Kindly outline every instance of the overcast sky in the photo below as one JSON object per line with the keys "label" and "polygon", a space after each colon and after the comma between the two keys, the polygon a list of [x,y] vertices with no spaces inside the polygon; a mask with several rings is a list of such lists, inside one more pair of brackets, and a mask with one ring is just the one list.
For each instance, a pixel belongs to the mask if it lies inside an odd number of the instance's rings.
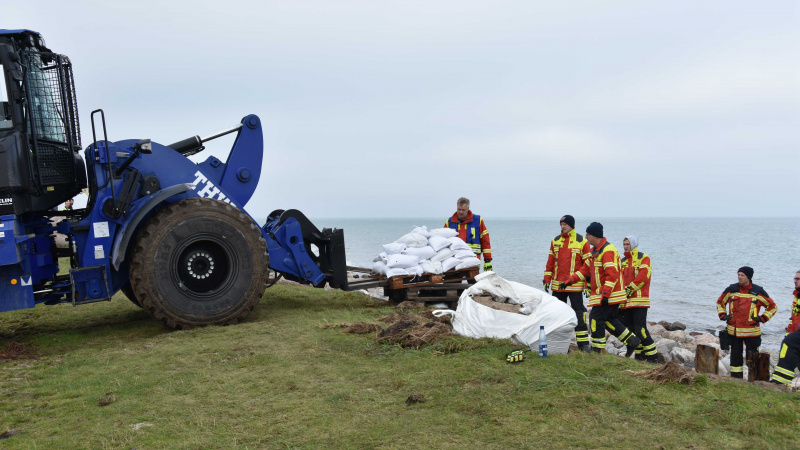
{"label": "overcast sky", "polygon": [[[4,0],[0,28],[26,28],[41,32],[51,50],[70,56],[74,66],[84,145],[91,143],[90,111],[103,107],[111,140],[150,138],[165,145],[193,135],[205,136],[237,124],[247,113],[260,115],[264,128],[264,166],[259,187],[246,209],[257,217],[276,209],[297,208],[312,217],[438,217],[453,214],[457,197],[470,197],[473,211],[487,217],[554,217],[569,213],[577,217],[702,216],[800,216],[800,4],[796,1],[383,1],[72,1]],[[218,139],[207,152],[223,158],[233,139]]]}

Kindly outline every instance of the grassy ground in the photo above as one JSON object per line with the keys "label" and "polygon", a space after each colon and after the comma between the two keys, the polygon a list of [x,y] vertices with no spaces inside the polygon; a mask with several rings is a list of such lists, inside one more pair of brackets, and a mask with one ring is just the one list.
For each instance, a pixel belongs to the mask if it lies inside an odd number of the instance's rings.
{"label": "grassy ground", "polygon": [[[0,349],[10,342],[34,344],[38,349],[36,358],[0,362],[0,433],[0,447],[23,448],[514,448],[610,447],[627,448],[795,448],[800,415],[800,395],[774,392],[744,383],[698,379],[692,385],[656,384],[625,372],[652,368],[620,357],[581,354],[553,355],[545,359],[534,357],[514,366],[503,361],[511,346],[507,341],[454,338],[444,344],[419,350],[376,344],[367,336],[349,335],[336,328],[322,328],[327,323],[372,321],[393,311],[390,305],[377,303],[360,294],[289,286],[274,286],[245,324],[174,332],[164,328],[120,295],[111,302],[82,306],[46,306],[0,315]],[[424,402],[406,404],[410,395],[424,396]]]}

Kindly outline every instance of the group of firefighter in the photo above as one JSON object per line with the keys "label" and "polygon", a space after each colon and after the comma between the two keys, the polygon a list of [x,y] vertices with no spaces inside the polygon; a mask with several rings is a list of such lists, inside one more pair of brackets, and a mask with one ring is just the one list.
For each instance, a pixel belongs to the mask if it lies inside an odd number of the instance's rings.
{"label": "group of firefighter", "polygon": [[[649,292],[652,270],[651,258],[639,250],[636,236],[627,236],[623,241],[623,255],[604,237],[602,224],[593,221],[586,229],[585,237],[575,231],[575,217],[567,214],[559,219],[561,232],[552,240],[542,283],[544,290],[572,307],[578,320],[575,330],[578,347],[583,351],[600,353],[606,350],[606,329],[625,345],[627,358],[635,353],[635,359],[657,364],[657,350],[653,339],[647,328],[647,314],[650,304]],[[745,265],[737,271],[738,281],[725,289],[716,302],[719,318],[728,325],[722,335],[730,344],[730,369],[732,378],[743,378],[744,356],[758,352],[761,344],[761,324],[771,319],[777,311],[777,306],[762,287],[752,283],[754,269]],[[791,385],[800,360],[800,270],[794,276],[795,289],[790,321],[780,349],[780,359],[771,379],[773,383]],[[484,258],[484,270],[492,270],[491,244],[488,231],[480,216],[471,213],[469,200],[462,197],[457,202],[457,210],[444,226],[457,230],[476,255]],[[582,296],[588,297],[591,311],[588,315]]]}

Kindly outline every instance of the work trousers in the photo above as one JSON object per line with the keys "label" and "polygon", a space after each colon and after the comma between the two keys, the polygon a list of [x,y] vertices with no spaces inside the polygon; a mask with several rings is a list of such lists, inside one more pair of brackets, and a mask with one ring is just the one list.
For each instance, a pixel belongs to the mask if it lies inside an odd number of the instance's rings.
{"label": "work trousers", "polygon": [[795,377],[795,370],[800,362],[800,331],[795,331],[786,336],[781,344],[780,357],[771,379],[786,385],[790,385]]}
{"label": "work trousers", "polygon": [[619,318],[622,323],[638,337],[641,341],[640,345],[635,349],[636,359],[656,359],[657,353],[655,343],[647,329],[647,316],[648,308],[640,307],[635,308],[621,308],[619,312]]}
{"label": "work trousers", "polygon": [[606,328],[617,338],[624,343],[633,335],[618,318],[619,304],[604,306],[598,305],[592,307],[589,317],[589,327],[591,335],[591,342],[593,351],[599,352],[606,349],[606,338],[605,336]]}
{"label": "work trousers", "polygon": [[583,299],[582,292],[559,292],[553,291],[553,295],[564,303],[569,303],[576,315],[578,322],[577,326],[575,327],[576,339],[579,346],[589,344],[589,335],[586,322],[586,315],[587,309],[584,304]]}
{"label": "work trousers", "polygon": [[731,336],[731,344],[730,363],[731,377],[736,378],[743,378],[743,363],[744,365],[743,350],[746,346],[746,355],[750,355],[751,353],[758,352],[761,342],[761,336],[749,337],[742,338]]}

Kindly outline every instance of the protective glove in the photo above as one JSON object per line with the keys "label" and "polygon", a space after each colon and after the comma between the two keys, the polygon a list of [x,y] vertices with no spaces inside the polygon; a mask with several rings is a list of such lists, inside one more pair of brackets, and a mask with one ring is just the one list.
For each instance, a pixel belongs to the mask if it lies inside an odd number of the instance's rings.
{"label": "protective glove", "polygon": [[609,298],[605,296],[603,296],[601,300],[601,306],[605,306],[604,307],[609,305]]}
{"label": "protective glove", "polygon": [[583,294],[586,298],[590,298],[591,296],[591,287],[587,285],[584,290],[583,293]]}
{"label": "protective glove", "polygon": [[766,315],[761,314],[763,315],[758,316],[755,318],[756,322],[765,323],[769,320],[766,316]]}
{"label": "protective glove", "polygon": [[564,281],[566,282],[560,282],[558,288],[559,290],[563,290],[570,286],[572,283],[568,281]]}
{"label": "protective glove", "polygon": [[485,260],[483,267],[484,272],[493,270],[491,260]]}
{"label": "protective glove", "polygon": [[631,298],[635,290],[633,286],[629,286],[625,288],[626,298]]}
{"label": "protective glove", "polygon": [[546,293],[550,293],[550,284],[545,280],[543,280],[543,289]]}
{"label": "protective glove", "polygon": [[732,314],[730,314],[720,313],[719,316],[720,320],[723,321],[730,321],[732,318]]}

